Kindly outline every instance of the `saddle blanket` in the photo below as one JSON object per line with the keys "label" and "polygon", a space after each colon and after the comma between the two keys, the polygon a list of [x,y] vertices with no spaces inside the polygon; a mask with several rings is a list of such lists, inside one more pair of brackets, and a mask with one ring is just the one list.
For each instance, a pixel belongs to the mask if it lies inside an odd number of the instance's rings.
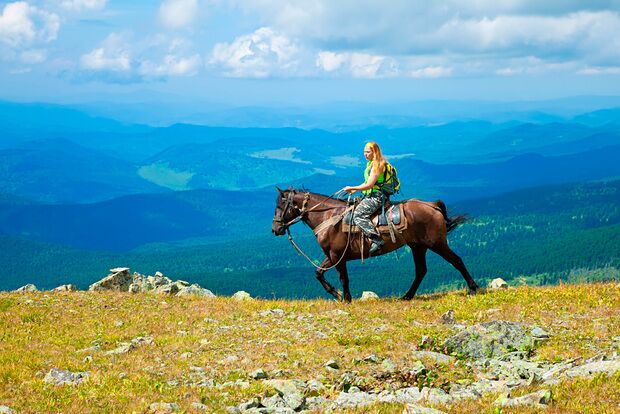
{"label": "saddle blanket", "polygon": [[[403,212],[403,203],[396,203],[398,204],[393,204],[385,210],[385,214],[381,214],[382,210],[381,208],[371,216],[371,221],[380,233],[389,233],[388,219],[394,224],[395,229],[399,232],[407,228],[407,223],[406,218]],[[352,213],[348,212],[342,221],[342,230],[345,232],[351,232],[356,233],[360,231],[359,227],[354,224],[351,227]]]}

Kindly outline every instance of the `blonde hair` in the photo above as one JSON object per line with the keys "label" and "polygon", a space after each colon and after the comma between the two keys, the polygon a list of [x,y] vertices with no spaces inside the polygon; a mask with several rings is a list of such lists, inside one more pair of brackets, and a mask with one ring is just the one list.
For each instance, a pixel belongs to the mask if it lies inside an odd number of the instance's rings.
{"label": "blonde hair", "polygon": [[369,141],[364,148],[367,149],[371,149],[373,154],[372,163],[372,169],[380,175],[385,169],[386,161],[383,157],[381,150],[378,144],[374,141]]}

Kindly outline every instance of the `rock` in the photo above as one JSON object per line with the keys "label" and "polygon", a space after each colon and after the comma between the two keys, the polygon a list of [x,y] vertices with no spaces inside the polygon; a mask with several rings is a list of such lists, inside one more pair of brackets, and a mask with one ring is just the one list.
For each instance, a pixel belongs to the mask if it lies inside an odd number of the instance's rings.
{"label": "rock", "polygon": [[447,414],[443,411],[438,410],[431,408],[424,407],[416,404],[407,404],[403,410],[403,414]]}
{"label": "rock", "polygon": [[549,404],[552,396],[551,390],[540,390],[540,391],[522,396],[514,398],[506,397],[501,397],[496,400],[494,404],[503,407],[531,406],[539,408],[543,408]]}
{"label": "rock", "polygon": [[410,375],[417,376],[415,377],[426,374],[428,371],[422,362],[418,360],[419,361],[415,361],[413,365],[409,370]]}
{"label": "rock", "polygon": [[375,292],[369,291],[363,291],[361,296],[360,300],[364,301],[369,300],[375,300],[379,299],[379,297]]}
{"label": "rock", "polygon": [[154,293],[168,295],[174,295],[178,293],[180,291],[181,287],[175,282],[157,287],[154,291]]}
{"label": "rock", "polygon": [[261,403],[264,407],[269,408],[275,409],[276,408],[288,408],[286,402],[278,393],[270,397],[264,398],[261,401]]}
{"label": "rock", "polygon": [[10,408],[10,407],[2,405],[1,407],[0,405],[0,414],[15,414],[15,411]]}
{"label": "rock", "polygon": [[76,285],[70,284],[65,284],[57,287],[52,290],[54,292],[70,292],[77,291],[78,289]]}
{"label": "rock", "polygon": [[441,389],[437,388],[432,388],[424,387],[421,392],[421,400],[426,402],[430,404],[441,404],[448,405],[454,403],[454,398]]}
{"label": "rock", "polygon": [[150,414],[169,414],[180,411],[179,405],[175,403],[169,403],[159,402],[150,404],[147,413]]}
{"label": "rock", "polygon": [[496,278],[489,282],[488,287],[490,289],[496,290],[494,289],[508,288],[508,286],[507,282],[500,278]]}
{"label": "rock", "polygon": [[76,373],[66,370],[61,370],[56,368],[52,368],[46,375],[43,382],[49,383],[55,385],[78,385],[85,380],[91,374],[88,372],[76,372]]}
{"label": "rock", "polygon": [[258,312],[259,315],[263,317],[274,316],[283,316],[285,315],[285,311],[281,309],[270,309],[266,310]]}
{"label": "rock", "polygon": [[118,347],[112,350],[105,352],[105,355],[111,355],[124,354],[129,352],[141,346],[153,344],[153,337],[137,337],[133,339],[129,342],[119,342]]}
{"label": "rock", "polygon": [[214,298],[215,296],[210,290],[203,288],[196,284],[192,284],[194,285],[184,287],[179,290],[176,294],[176,296],[195,296],[209,298]]}
{"label": "rock", "polygon": [[257,380],[261,379],[265,379],[268,377],[266,372],[262,369],[258,369],[249,374],[249,376],[253,379]]}
{"label": "rock", "polygon": [[329,402],[325,397],[319,396],[313,396],[306,398],[305,407],[309,410],[314,410],[320,412],[321,409]]}
{"label": "rock", "polygon": [[425,335],[422,338],[419,345],[419,348],[426,349],[432,348],[432,347],[434,344],[434,340],[430,337]]}
{"label": "rock", "polygon": [[397,371],[397,367],[395,363],[394,363],[389,359],[385,359],[381,364],[381,369],[386,372],[392,374],[390,373],[394,373]]}
{"label": "rock", "polygon": [[395,393],[396,401],[400,403],[412,403],[420,401],[422,397],[420,390],[416,387],[405,387],[407,388],[398,389]]}
{"label": "rock", "polygon": [[456,323],[455,313],[454,310],[450,309],[445,313],[441,316],[441,322],[444,324],[449,324],[451,325]]}
{"label": "rock", "polygon": [[22,293],[29,292],[37,292],[38,290],[38,288],[33,284],[27,284],[13,291],[16,292]]}
{"label": "rock", "polygon": [[370,354],[362,359],[362,361],[375,364],[379,362],[380,360],[376,354]]}
{"label": "rock", "polygon": [[88,291],[114,291],[127,292],[131,283],[133,282],[133,278],[129,272],[129,268],[115,268],[110,270],[110,274],[101,280],[90,285]]}
{"label": "rock", "polygon": [[192,410],[194,411],[207,412],[209,411],[209,407],[207,405],[197,402],[193,402],[191,405]]}
{"label": "rock", "polygon": [[353,393],[341,392],[340,394],[333,403],[334,408],[357,408],[366,406],[374,403],[378,401],[377,395],[373,395],[365,392],[357,392]]}
{"label": "rock", "polygon": [[334,360],[328,360],[324,365],[324,367],[328,368],[337,369],[335,370],[339,369],[339,367],[338,363]]}
{"label": "rock", "polygon": [[249,293],[248,293],[244,291],[239,291],[234,294],[233,294],[232,298],[236,300],[251,300],[252,298]]}
{"label": "rock", "polygon": [[279,395],[283,398],[286,403],[288,407],[294,410],[299,410],[304,404],[305,398],[300,392],[297,388],[294,382],[290,380],[266,380],[265,384],[274,388]]}
{"label": "rock", "polygon": [[549,338],[549,334],[541,328],[539,327],[534,327],[531,332],[532,336],[539,339],[547,339]]}
{"label": "rock", "polygon": [[305,391],[306,396],[318,396],[322,393],[324,392],[325,388],[321,382],[315,379],[308,381]]}
{"label": "rock", "polygon": [[456,361],[455,357],[443,354],[437,352],[425,351],[414,351],[412,355],[414,358],[418,358],[431,360],[439,364],[444,365],[452,364]]}
{"label": "rock", "polygon": [[602,361],[589,363],[572,368],[565,371],[564,376],[571,378],[580,377],[584,377],[596,374],[604,373],[610,375],[612,375],[620,371],[620,360],[614,360],[612,361]]}
{"label": "rock", "polygon": [[475,325],[470,327],[447,339],[444,344],[450,353],[455,353],[475,358],[489,358],[507,353],[514,350],[524,351],[534,346],[537,342],[531,334],[531,329],[521,324],[512,322],[502,321],[493,321]]}

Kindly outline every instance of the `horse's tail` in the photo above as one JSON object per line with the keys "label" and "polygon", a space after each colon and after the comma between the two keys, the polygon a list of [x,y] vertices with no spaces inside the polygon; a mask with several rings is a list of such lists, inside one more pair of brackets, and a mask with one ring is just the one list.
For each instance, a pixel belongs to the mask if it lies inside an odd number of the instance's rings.
{"label": "horse's tail", "polygon": [[442,213],[446,222],[447,233],[451,232],[455,228],[459,225],[467,221],[468,217],[465,215],[458,215],[452,218],[448,217],[447,210],[445,203],[441,199],[434,202],[438,206]]}

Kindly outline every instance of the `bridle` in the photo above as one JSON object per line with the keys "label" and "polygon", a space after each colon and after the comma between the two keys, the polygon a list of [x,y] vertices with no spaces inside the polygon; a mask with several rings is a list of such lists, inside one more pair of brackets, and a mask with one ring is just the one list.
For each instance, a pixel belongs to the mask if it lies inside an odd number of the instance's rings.
{"label": "bridle", "polygon": [[294,224],[303,219],[304,216],[310,211],[307,207],[310,196],[309,192],[305,192],[301,209],[299,209],[299,214],[294,218],[287,222],[283,222],[289,209],[295,209],[297,208],[294,203],[294,197],[296,193],[292,190],[290,190],[284,203],[284,206],[281,210],[280,214],[276,214],[273,220],[277,223],[287,231],[289,231],[289,227]]}

